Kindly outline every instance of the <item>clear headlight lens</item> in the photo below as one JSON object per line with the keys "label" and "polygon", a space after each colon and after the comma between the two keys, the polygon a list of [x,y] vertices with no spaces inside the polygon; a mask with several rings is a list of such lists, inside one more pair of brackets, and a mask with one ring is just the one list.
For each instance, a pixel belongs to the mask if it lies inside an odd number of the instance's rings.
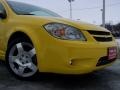
{"label": "clear headlight lens", "polygon": [[49,33],[50,34],[55,37],[60,39],[71,40],[78,40],[85,41],[86,39],[80,30],[74,27],[67,25],[59,23],[50,23],[44,26],[44,27]]}

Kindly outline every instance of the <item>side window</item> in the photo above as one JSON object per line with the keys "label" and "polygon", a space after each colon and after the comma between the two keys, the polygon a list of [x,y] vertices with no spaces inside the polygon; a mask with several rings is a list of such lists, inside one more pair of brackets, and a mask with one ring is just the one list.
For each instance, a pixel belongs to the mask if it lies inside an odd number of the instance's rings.
{"label": "side window", "polygon": [[3,11],[4,11],[4,8],[2,4],[0,2],[0,10]]}
{"label": "side window", "polygon": [[3,7],[2,3],[0,3],[0,17],[2,18],[6,18],[6,12],[4,6]]}

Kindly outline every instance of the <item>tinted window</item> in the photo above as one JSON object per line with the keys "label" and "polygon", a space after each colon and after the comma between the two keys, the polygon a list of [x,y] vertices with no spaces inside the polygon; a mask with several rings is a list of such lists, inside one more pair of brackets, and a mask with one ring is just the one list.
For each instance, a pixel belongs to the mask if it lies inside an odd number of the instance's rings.
{"label": "tinted window", "polygon": [[0,11],[5,12],[5,10],[2,4],[0,2]]}
{"label": "tinted window", "polygon": [[42,8],[36,6],[23,3],[19,2],[11,1],[7,1],[9,5],[16,14],[21,15],[29,15],[42,16],[48,16],[57,17],[61,17],[59,15],[49,10]]}

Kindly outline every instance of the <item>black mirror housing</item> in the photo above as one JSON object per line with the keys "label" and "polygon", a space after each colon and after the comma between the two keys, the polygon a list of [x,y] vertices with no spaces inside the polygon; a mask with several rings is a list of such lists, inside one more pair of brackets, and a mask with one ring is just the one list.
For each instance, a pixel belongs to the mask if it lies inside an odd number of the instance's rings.
{"label": "black mirror housing", "polygon": [[0,12],[0,18],[5,19],[6,17],[6,13],[1,11]]}

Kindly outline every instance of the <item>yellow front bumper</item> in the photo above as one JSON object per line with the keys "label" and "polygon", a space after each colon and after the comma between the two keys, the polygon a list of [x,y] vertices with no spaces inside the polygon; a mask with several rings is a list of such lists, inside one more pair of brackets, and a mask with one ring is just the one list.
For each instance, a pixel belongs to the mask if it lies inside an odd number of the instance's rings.
{"label": "yellow front bumper", "polygon": [[[71,41],[55,39],[52,41],[51,39],[51,41],[41,45],[43,45],[44,49],[39,52],[42,54],[38,55],[38,65],[40,72],[45,72],[67,74],[82,74],[92,72],[92,71],[100,69],[105,67],[112,64],[112,63],[97,67],[96,66],[96,65],[101,57],[107,56],[107,51],[109,47],[116,47],[116,43],[114,41],[112,42],[107,42],[101,43],[97,42],[81,41]],[[71,66],[71,62],[72,60],[72,64]]]}

